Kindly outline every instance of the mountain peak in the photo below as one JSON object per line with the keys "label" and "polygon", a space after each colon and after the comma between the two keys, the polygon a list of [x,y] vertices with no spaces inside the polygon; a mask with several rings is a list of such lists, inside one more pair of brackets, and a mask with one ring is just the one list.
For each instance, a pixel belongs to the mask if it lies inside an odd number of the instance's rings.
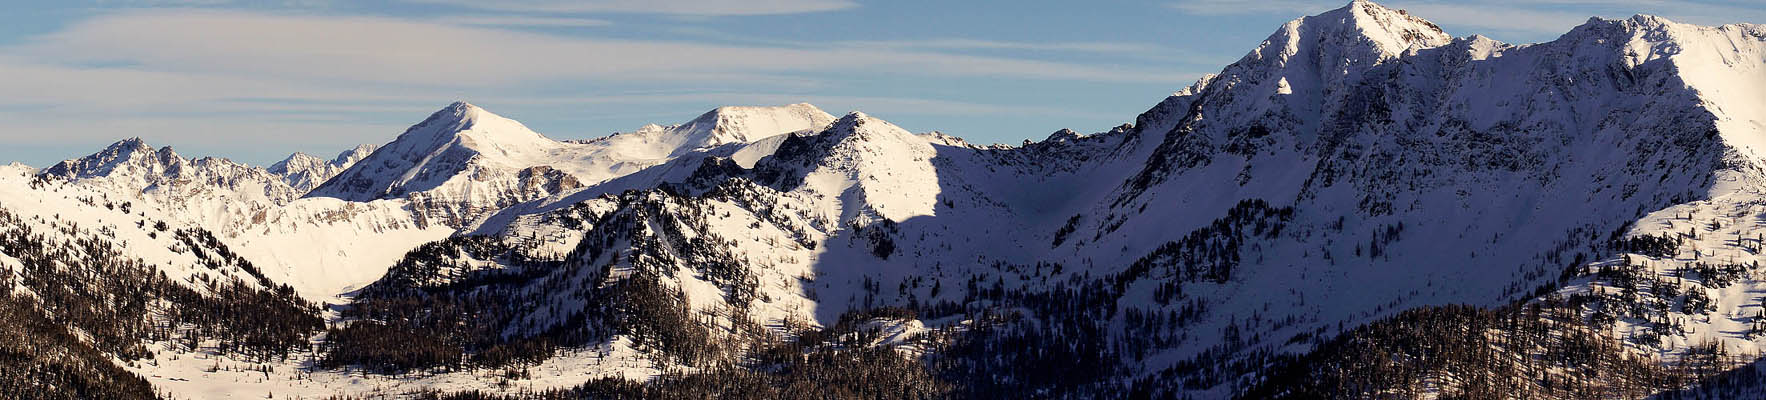
{"label": "mountain peak", "polygon": [[139,149],[146,149],[151,151],[151,147],[147,145],[143,139],[139,137],[131,137],[115,142],[106,148],[107,150],[112,149],[122,150]]}
{"label": "mountain peak", "polygon": [[875,119],[860,111],[852,111],[831,123],[830,131],[839,132],[856,132],[859,128],[864,126],[870,121]]}
{"label": "mountain peak", "polygon": [[435,112],[424,121],[413,127],[414,130],[417,126],[432,126],[438,124],[451,127],[456,131],[471,129],[476,121],[488,115],[499,117],[479,107],[463,101],[456,101]]}
{"label": "mountain peak", "polygon": [[[1228,90],[1239,92],[1227,98],[1245,100],[1244,107],[1265,108],[1252,103],[1281,104],[1299,125],[1314,123],[1321,114],[1318,106],[1335,91],[1347,87],[1364,71],[1375,66],[1421,50],[1449,45],[1455,40],[1434,24],[1421,18],[1365,0],[1357,0],[1337,9],[1292,20],[1282,25],[1255,49],[1217,74],[1204,76],[1191,86],[1177,92],[1173,96],[1190,96],[1216,90]],[[1247,125],[1264,116],[1243,114],[1244,120],[1223,123]],[[1162,104],[1157,114],[1183,113],[1187,107],[1167,108]],[[1169,118],[1162,121],[1171,122],[1179,118]],[[1237,118],[1242,114],[1234,114],[1228,117]]]}
{"label": "mountain peak", "polygon": [[[349,168],[314,188],[307,196],[336,198],[354,201],[401,197],[408,193],[431,190],[446,184],[459,175],[485,171],[517,170],[542,163],[565,144],[545,137],[518,122],[490,112],[480,107],[462,101],[452,103],[407,130],[381,148],[360,147],[339,156],[339,166],[349,164]],[[360,161],[352,163],[348,162],[352,157]]]}
{"label": "mountain peak", "polygon": [[309,192],[331,178],[341,173],[373,152],[379,146],[367,145],[359,145],[351,149],[340,153],[336,158],[329,160],[302,152],[295,152],[285,159],[270,166],[267,171],[282,178],[289,186],[301,193]]}
{"label": "mountain peak", "polygon": [[1303,19],[1312,24],[1335,24],[1337,28],[1356,33],[1369,40],[1385,55],[1394,56],[1409,50],[1442,46],[1452,41],[1452,36],[1447,34],[1436,24],[1402,10],[1389,8],[1367,0],[1353,0],[1344,7]]}
{"label": "mountain peak", "polygon": [[446,106],[443,110],[452,110],[457,112],[468,113],[483,111],[483,109],[468,102],[464,101],[455,101]]}
{"label": "mountain peak", "polygon": [[[1441,46],[1452,42],[1453,38],[1433,23],[1404,11],[1392,9],[1366,0],[1355,0],[1343,7],[1290,21],[1268,37],[1262,45],[1247,56],[1248,60],[1271,59],[1287,59],[1309,52],[1318,54],[1308,58],[1323,62],[1342,63],[1343,67],[1372,65],[1415,50]],[[1333,66],[1320,65],[1328,69],[1340,69]]]}
{"label": "mountain peak", "polygon": [[880,139],[893,138],[908,142],[920,142],[920,140],[912,140],[913,134],[902,128],[887,121],[873,117],[859,111],[853,111],[830,124],[826,134],[832,134],[834,138],[844,141],[875,141]]}
{"label": "mountain peak", "polygon": [[303,169],[323,163],[321,159],[305,153],[296,151],[282,160],[270,165],[267,169],[270,173],[281,175],[290,173],[292,170]]}
{"label": "mountain peak", "polygon": [[1044,141],[1047,142],[1059,142],[1076,140],[1082,138],[1083,135],[1070,129],[1063,128],[1049,135]]}
{"label": "mountain peak", "polygon": [[367,157],[381,146],[369,144],[362,144],[340,153],[331,161],[331,164],[345,167]]}
{"label": "mountain peak", "polygon": [[270,165],[267,170],[274,174],[285,175],[320,168],[333,168],[341,170],[368,156],[380,146],[375,145],[362,144],[341,152],[332,159],[326,159],[303,152],[298,151],[291,154],[283,160]]}
{"label": "mountain peak", "polygon": [[132,155],[155,155],[156,149],[149,145],[141,137],[131,137],[113,143],[109,145],[103,150],[86,158],[100,157],[109,158],[128,158]]}
{"label": "mountain peak", "polygon": [[790,159],[800,163],[838,154],[844,157],[865,157],[888,153],[900,153],[895,150],[879,150],[879,146],[892,148],[905,146],[916,148],[925,147],[927,141],[915,138],[913,134],[893,124],[858,111],[853,111],[832,122],[815,134],[789,137],[775,153],[775,158]]}
{"label": "mountain peak", "polygon": [[795,113],[828,114],[814,105],[806,102],[801,102],[792,104],[777,106],[720,106],[708,112],[707,114],[724,115],[739,115],[745,113],[771,113],[780,112]]}
{"label": "mountain peak", "polygon": [[732,143],[745,143],[780,134],[809,129],[818,129],[835,120],[832,115],[808,103],[797,103],[783,106],[722,106],[707,112],[675,129],[681,137],[682,143],[677,152]]}
{"label": "mountain peak", "polygon": [[423,121],[409,128],[388,146],[413,147],[431,150],[457,142],[471,148],[499,152],[511,148],[550,147],[558,143],[531,130],[518,122],[463,101],[456,101],[434,113]]}
{"label": "mountain peak", "polygon": [[162,161],[169,162],[170,160],[182,158],[173,150],[171,146],[164,146],[157,150],[156,154]]}
{"label": "mountain peak", "polygon": [[65,160],[40,172],[44,175],[55,176],[71,179],[80,179],[107,176],[119,169],[140,170],[147,174],[162,174],[175,169],[184,162],[169,146],[155,150],[139,137],[132,137],[115,142],[103,150],[77,159]]}
{"label": "mountain peak", "polygon": [[[1753,24],[1741,23],[1716,26],[1704,26],[1677,22],[1665,17],[1647,14],[1636,14],[1627,18],[1611,19],[1596,16],[1573,28],[1563,36],[1588,36],[1600,40],[1622,40],[1639,39],[1645,42],[1662,43],[1705,36],[1702,32],[1731,31],[1739,33],[1741,37],[1766,37],[1766,26]],[[1731,47],[1728,45],[1718,45],[1718,47]]]}

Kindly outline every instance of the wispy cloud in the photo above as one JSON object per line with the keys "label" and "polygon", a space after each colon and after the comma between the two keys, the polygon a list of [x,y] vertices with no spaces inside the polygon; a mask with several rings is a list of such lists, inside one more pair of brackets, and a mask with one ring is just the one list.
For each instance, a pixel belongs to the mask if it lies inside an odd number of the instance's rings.
{"label": "wispy cloud", "polygon": [[[1117,118],[1123,115],[1103,114],[1084,111],[1076,107],[1058,107],[1042,105],[994,104],[942,99],[877,96],[851,96],[790,93],[739,92],[693,92],[689,93],[646,93],[551,97],[489,97],[472,100],[486,104],[511,105],[571,105],[569,106],[672,104],[728,105],[732,104],[771,105],[805,102],[812,103],[833,113],[855,110],[861,110],[885,117],[893,115],[987,116],[1032,114],[1103,118]],[[692,112],[704,111],[690,108],[679,111]]]}
{"label": "wispy cloud", "polygon": [[155,71],[124,67],[95,67],[41,64],[8,57],[0,57],[0,74],[8,78],[0,80],[0,92],[31,94],[27,96],[0,96],[0,106],[25,106],[50,110],[66,109],[75,112],[118,113],[172,113],[208,109],[230,100],[272,97],[288,102],[310,102],[345,99],[359,102],[409,100],[417,99],[421,91],[400,91],[408,96],[394,96],[372,86],[332,85],[262,76],[235,76],[201,73]]}
{"label": "wispy cloud", "polygon": [[[714,104],[783,104],[805,101],[890,115],[1079,115],[1087,107],[1019,106],[905,96],[844,95],[828,88],[854,76],[886,80],[984,79],[1113,82],[1179,85],[1196,74],[1116,64],[1108,58],[1096,64],[1015,58],[1025,52],[1120,53],[1153,50],[1143,45],[1075,42],[1029,43],[956,39],[921,41],[759,43],[743,45],[603,37],[600,29],[575,30],[575,34],[507,28],[593,26],[603,22],[585,17],[432,17],[424,19],[368,16],[278,15],[255,12],[180,8],[134,9],[102,13],[52,32],[0,46],[0,92],[30,96],[0,96],[0,128],[15,132],[53,132],[57,134],[0,136],[0,146],[44,146],[59,143],[94,143],[137,135],[165,143],[234,143],[233,138],[297,142],[314,152],[329,146],[384,141],[401,126],[454,98],[563,112],[587,108],[627,113],[644,107],[691,110]],[[684,91],[673,95],[605,95],[610,90],[645,88]],[[255,150],[239,150],[246,160],[267,160],[281,155],[255,154]],[[1000,49],[991,56],[972,54],[974,49]],[[550,132],[567,138],[589,132]]]}
{"label": "wispy cloud", "polygon": [[476,26],[512,27],[595,27],[612,25],[610,21],[601,19],[570,17],[514,16],[451,16],[436,18],[437,22],[449,24]]}
{"label": "wispy cloud", "polygon": [[857,3],[847,0],[637,0],[509,0],[489,2],[473,0],[406,0],[413,2],[449,5],[477,9],[510,12],[577,13],[627,13],[693,16],[737,16],[794,14],[833,11],[857,7]]}
{"label": "wispy cloud", "polygon": [[1230,0],[1183,0],[1166,4],[1169,7],[1188,14],[1210,16],[1258,14],[1291,15],[1297,16],[1308,15],[1343,6],[1346,2],[1338,1],[1308,0],[1278,0],[1256,1]]}
{"label": "wispy cloud", "polygon": [[0,142],[9,149],[32,148],[45,150],[24,154],[17,154],[4,162],[20,161],[39,166],[90,153],[104,145],[126,137],[142,137],[155,146],[171,145],[185,156],[226,156],[240,161],[265,164],[281,158],[294,151],[304,151],[315,154],[331,154],[357,144],[383,143],[409,124],[403,121],[392,123],[371,120],[314,118],[307,115],[264,116],[244,118],[209,115],[132,115],[97,118],[48,118],[32,112],[0,110],[0,119],[6,129],[27,132],[53,132],[53,134],[11,135]]}
{"label": "wispy cloud", "polygon": [[381,17],[282,16],[240,12],[206,11],[166,12],[142,11],[101,16],[5,50],[5,54],[72,65],[133,65],[146,70],[272,76],[290,79],[315,79],[431,85],[484,86],[566,80],[630,82],[636,80],[666,81],[715,80],[739,75],[794,74],[840,71],[933,76],[977,76],[1094,81],[1173,82],[1176,77],[1165,72],[1112,65],[1094,65],[904,49],[862,49],[837,46],[803,47],[744,46],[555,35]]}
{"label": "wispy cloud", "polygon": [[1027,42],[950,38],[942,39],[875,41],[856,41],[840,42],[841,46],[893,49],[976,50],[1021,50],[1055,52],[1102,53],[1109,54],[1146,53],[1167,52],[1171,51],[1152,44],[1111,42]]}
{"label": "wispy cloud", "polygon": [[233,0],[98,0],[96,3],[103,6],[147,7],[162,6],[211,6],[229,4]]}

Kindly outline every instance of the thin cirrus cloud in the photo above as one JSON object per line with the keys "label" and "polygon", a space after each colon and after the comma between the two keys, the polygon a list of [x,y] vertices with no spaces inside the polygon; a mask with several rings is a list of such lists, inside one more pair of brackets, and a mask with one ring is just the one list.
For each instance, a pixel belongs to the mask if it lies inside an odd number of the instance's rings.
{"label": "thin cirrus cloud", "polygon": [[[1024,51],[1117,52],[1144,50],[1134,46],[1081,43],[1036,44],[955,39],[882,43],[787,43],[744,45],[597,37],[594,28],[568,35],[508,28],[540,26],[597,26],[596,20],[572,17],[441,17],[418,19],[369,16],[274,15],[257,11],[180,9],[127,9],[93,15],[50,33],[25,38],[0,48],[0,92],[26,95],[0,97],[0,126],[12,131],[57,132],[49,136],[7,135],[0,142],[9,145],[97,144],[123,136],[142,136],[167,143],[213,143],[226,136],[302,132],[279,138],[320,146],[382,141],[388,126],[454,99],[469,98],[519,106],[526,101],[555,102],[554,109],[621,102],[662,104],[823,102],[882,112],[946,115],[989,115],[1026,112],[1024,108],[960,101],[881,96],[842,96],[821,89],[854,75],[895,79],[973,78],[1182,84],[1195,74],[1111,63],[1091,64],[971,54],[978,48]],[[629,96],[603,96],[594,101],[577,95],[645,87],[681,88],[725,93],[717,96],[642,99]],[[247,160],[263,161],[272,156],[239,149]]]}
{"label": "thin cirrus cloud", "polygon": [[392,18],[357,16],[334,17],[273,15],[227,11],[138,11],[100,16],[17,46],[1,49],[14,56],[79,65],[129,65],[152,70],[366,82],[475,87],[569,80],[626,82],[716,80],[733,76],[868,72],[938,76],[976,76],[1116,82],[1179,82],[1188,76],[1152,69],[969,55],[952,52],[826,47],[768,47],[564,36]]}
{"label": "thin cirrus cloud", "polygon": [[889,41],[856,41],[842,42],[841,45],[847,46],[896,49],[985,50],[1017,50],[1117,54],[1150,53],[1170,51],[1148,44],[1105,42],[1027,42],[950,38],[937,39]]}
{"label": "thin cirrus cloud", "polygon": [[576,13],[623,13],[692,16],[739,16],[796,14],[842,10],[856,7],[857,3],[846,0],[746,0],[740,1],[718,0],[678,0],[668,1],[646,0],[591,0],[577,1],[555,0],[514,0],[490,2],[471,0],[406,0],[411,2],[437,4],[492,11],[515,12]]}
{"label": "thin cirrus cloud", "polygon": [[862,104],[865,111],[882,115],[932,115],[955,116],[1007,115],[1029,113],[1049,115],[1079,116],[1105,118],[1117,118],[1121,115],[1091,113],[1068,107],[989,104],[948,100],[878,96],[853,96],[777,93],[721,92],[694,92],[690,93],[661,93],[600,95],[589,97],[568,96],[562,97],[494,97],[484,98],[487,102],[504,105],[623,105],[646,104],[786,104],[802,102],[811,103],[829,112],[838,112]]}
{"label": "thin cirrus cloud", "polygon": [[0,92],[28,94],[23,96],[0,96],[0,106],[25,107],[55,113],[98,115],[125,113],[146,113],[161,114],[187,112],[196,110],[277,111],[275,103],[245,101],[270,97],[289,103],[312,103],[335,104],[338,110],[352,109],[378,103],[423,100],[426,96],[446,96],[443,92],[419,90],[380,90],[374,86],[316,84],[312,82],[271,77],[156,71],[116,67],[96,67],[40,64],[9,57],[0,57],[0,83]]}
{"label": "thin cirrus cloud", "polygon": [[449,24],[473,26],[500,27],[597,27],[613,25],[611,21],[591,18],[567,17],[517,16],[447,16],[434,19],[438,22]]}
{"label": "thin cirrus cloud", "polygon": [[1262,14],[1277,14],[1310,15],[1322,11],[1342,6],[1344,2],[1340,1],[1298,0],[1274,0],[1258,1],[1226,0],[1184,0],[1166,4],[1171,8],[1187,14],[1210,16]]}

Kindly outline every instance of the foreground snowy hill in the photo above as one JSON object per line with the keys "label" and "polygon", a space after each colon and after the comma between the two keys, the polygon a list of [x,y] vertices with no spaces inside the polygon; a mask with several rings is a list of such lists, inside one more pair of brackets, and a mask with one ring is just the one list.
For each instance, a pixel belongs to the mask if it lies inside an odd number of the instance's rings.
{"label": "foreground snowy hill", "polygon": [[[1551,42],[1513,46],[1479,36],[1454,37],[1418,16],[1360,1],[1285,24],[1245,57],[1157,104],[1128,124],[1091,135],[1063,129],[1025,146],[977,146],[940,133],[917,134],[859,111],[835,118],[809,105],[719,108],[688,122],[584,141],[558,142],[468,103],[453,103],[377,149],[358,148],[330,162],[298,155],[265,171],[219,161],[189,161],[133,141],[38,172],[19,166],[2,208],[28,221],[117,213],[111,200],[176,193],[220,206],[150,206],[116,218],[166,217],[214,234],[207,254],[229,254],[244,285],[331,303],[323,333],[311,325],[283,326],[269,347],[178,345],[178,335],[143,335],[151,354],[91,382],[125,381],[133,371],[159,387],[203,397],[404,393],[423,390],[559,389],[513,397],[704,397],[1321,398],[1412,397],[1601,398],[1743,393],[1765,338],[1758,226],[1766,209],[1766,26],[1689,26],[1654,17],[1592,19]],[[117,234],[121,255],[145,260],[202,294],[207,275],[144,222],[131,228],[106,219],[32,228],[75,237]],[[337,175],[301,196],[289,194],[334,170]],[[280,355],[292,336],[311,340],[304,350]],[[281,296],[277,310],[302,310],[305,304]],[[0,246],[6,263],[27,249]]]}

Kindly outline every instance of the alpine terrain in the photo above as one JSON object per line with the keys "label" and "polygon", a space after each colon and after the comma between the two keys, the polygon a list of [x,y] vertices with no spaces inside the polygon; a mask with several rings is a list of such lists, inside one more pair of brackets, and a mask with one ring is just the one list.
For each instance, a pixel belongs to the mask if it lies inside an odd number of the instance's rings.
{"label": "alpine terrain", "polygon": [[1766,398],[1766,56],[1766,25],[1695,26],[1646,15],[1617,20],[1594,18],[1549,42],[1515,45],[1476,35],[1457,37],[1408,12],[1357,0],[1341,8],[1287,22],[1239,60],[1164,99],[1128,123],[1087,134],[1065,128],[1022,146],[973,144],[941,132],[917,133],[861,111],[834,116],[808,104],[718,108],[679,125],[653,125],[596,139],[559,141],[465,101],[450,104],[383,144],[358,146],[329,159],[298,153],[266,168],[215,158],[189,159],[134,138],[42,169],[13,163],[0,172],[0,365],[0,394],[23,398],[1371,398]]}

